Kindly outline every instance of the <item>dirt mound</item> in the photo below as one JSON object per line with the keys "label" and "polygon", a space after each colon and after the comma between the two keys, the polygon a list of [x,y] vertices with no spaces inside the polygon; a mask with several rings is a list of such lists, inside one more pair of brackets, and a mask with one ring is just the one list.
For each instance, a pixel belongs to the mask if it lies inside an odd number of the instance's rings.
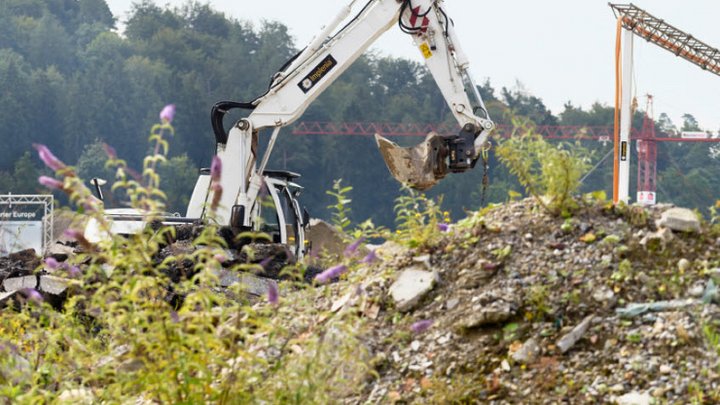
{"label": "dirt mound", "polygon": [[718,297],[712,279],[720,250],[714,235],[705,227],[699,232],[677,232],[655,225],[668,206],[650,209],[590,204],[569,219],[547,216],[530,199],[493,208],[450,227],[439,242],[416,251],[389,242],[377,250],[383,262],[359,271],[360,284],[342,282],[328,288],[333,294],[318,303],[335,311],[357,313],[367,320],[362,338],[372,355],[375,374],[354,401],[386,402],[575,403],[642,401],[688,402],[693,398],[716,402],[720,383],[717,352],[706,343],[713,336],[720,309],[713,301]]}

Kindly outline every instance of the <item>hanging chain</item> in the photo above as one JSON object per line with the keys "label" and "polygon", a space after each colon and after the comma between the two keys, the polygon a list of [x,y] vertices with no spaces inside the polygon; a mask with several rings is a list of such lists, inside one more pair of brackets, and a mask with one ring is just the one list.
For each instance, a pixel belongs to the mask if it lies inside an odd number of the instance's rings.
{"label": "hanging chain", "polygon": [[483,146],[481,153],[483,168],[482,186],[481,193],[481,206],[482,208],[485,204],[486,195],[489,184],[489,178],[488,174],[489,168],[489,152],[492,146],[491,142],[488,140]]}

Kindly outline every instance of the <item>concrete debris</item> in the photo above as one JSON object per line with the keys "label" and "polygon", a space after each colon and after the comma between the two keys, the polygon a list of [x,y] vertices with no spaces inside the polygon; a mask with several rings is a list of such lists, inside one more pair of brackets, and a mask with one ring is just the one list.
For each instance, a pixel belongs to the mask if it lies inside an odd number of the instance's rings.
{"label": "concrete debris", "polygon": [[517,313],[517,307],[508,302],[502,301],[497,302],[484,307],[474,308],[475,312],[460,319],[458,326],[462,329],[471,329],[488,325],[500,324],[512,318]]}
{"label": "concrete debris", "polygon": [[40,276],[40,283],[39,287],[41,291],[51,294],[56,295],[60,295],[67,289],[69,280],[60,277],[45,275]]}
{"label": "concrete debris", "polygon": [[652,402],[652,396],[648,393],[631,392],[615,398],[614,397],[614,401],[619,405],[650,405]]}
{"label": "concrete debris", "polygon": [[37,288],[37,277],[33,275],[34,276],[26,276],[20,277],[8,278],[3,281],[3,287],[6,292],[10,292],[20,290],[27,288]]}
{"label": "concrete debris", "polygon": [[658,228],[664,227],[681,232],[700,232],[700,222],[695,212],[686,208],[674,207],[676,208],[671,208],[662,213],[661,218],[656,223]]}
{"label": "concrete debris", "polygon": [[91,390],[87,388],[76,388],[74,389],[67,389],[61,392],[57,399],[58,403],[63,404],[80,404],[78,405],[92,404],[96,402],[95,396]]}
{"label": "concrete debris", "polygon": [[539,344],[535,338],[531,338],[526,340],[518,350],[511,355],[512,359],[516,362],[524,364],[531,364],[535,362],[539,355],[541,350]]}
{"label": "concrete debris", "polygon": [[272,283],[277,289],[277,283],[275,280],[246,273],[241,273],[234,271],[225,269],[221,269],[217,274],[220,280],[220,285],[223,287],[228,287],[235,284],[238,284],[243,292],[256,296],[266,296]]}
{"label": "concrete debris", "polygon": [[348,237],[343,232],[336,227],[325,221],[317,218],[312,218],[305,233],[306,239],[312,241],[313,245],[312,248],[317,252],[324,252],[328,255],[335,258],[342,257],[346,245],[345,241]]}
{"label": "concrete debris", "polygon": [[395,282],[391,286],[389,291],[395,303],[397,309],[403,312],[411,310],[414,306],[418,304],[427,293],[431,291],[435,283],[437,274],[422,270],[417,267],[412,267],[402,271]]}
{"label": "concrete debris", "polygon": [[595,315],[589,315],[584,318],[582,322],[576,326],[568,333],[555,343],[563,354],[570,350],[574,346],[578,340],[582,338],[587,331]]}
{"label": "concrete debris", "polygon": [[623,308],[616,309],[616,313],[621,317],[626,318],[633,318],[646,313],[647,312],[658,312],[683,309],[689,307],[701,304],[702,300],[692,299],[678,299],[680,300],[660,301],[648,303],[632,303]]}
{"label": "concrete debris", "polygon": [[73,257],[75,254],[75,249],[62,243],[57,242],[49,247],[47,255],[61,262],[66,261],[69,257]]}

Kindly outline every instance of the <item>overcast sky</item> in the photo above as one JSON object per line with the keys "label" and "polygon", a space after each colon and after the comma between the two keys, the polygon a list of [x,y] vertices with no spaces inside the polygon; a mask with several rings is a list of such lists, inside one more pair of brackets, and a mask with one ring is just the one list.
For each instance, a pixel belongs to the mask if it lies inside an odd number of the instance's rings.
{"label": "overcast sky", "polygon": [[[615,19],[605,0],[494,0],[445,0],[446,10],[455,23],[460,41],[471,62],[471,69],[478,83],[489,77],[496,90],[505,87],[516,89],[516,82],[532,94],[540,97],[555,114],[561,113],[567,100],[586,109],[595,101],[611,105],[614,99],[614,59]],[[635,38],[635,90],[641,106],[645,106],[645,94],[654,94],[656,119],[661,112],[666,112],[677,126],[682,124],[681,114],[692,113],[704,129],[716,132],[720,129],[720,78],[652,44]],[[314,0],[208,0],[209,4],[215,9],[237,19],[248,20],[258,25],[264,20],[277,20],[287,25],[299,48],[304,46],[320,28],[332,19],[344,1]],[[720,48],[720,30],[716,19],[720,16],[720,0],[633,0],[634,4],[712,46]],[[394,27],[371,48],[388,55],[423,61],[421,56],[408,37]],[[134,0],[106,0],[119,21],[124,21]],[[157,5],[174,7],[186,3],[186,0],[156,0]]]}

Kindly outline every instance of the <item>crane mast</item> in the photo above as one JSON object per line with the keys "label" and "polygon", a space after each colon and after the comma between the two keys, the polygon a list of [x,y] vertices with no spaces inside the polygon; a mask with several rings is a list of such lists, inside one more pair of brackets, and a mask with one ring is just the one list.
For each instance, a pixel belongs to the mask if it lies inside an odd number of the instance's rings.
{"label": "crane mast", "polygon": [[[720,51],[697,39],[691,35],[652,15],[646,11],[632,4],[618,4],[608,3],[617,19],[616,60],[616,109],[614,145],[615,150],[613,186],[613,201],[616,203],[620,201],[629,202],[630,136],[632,116],[630,107],[633,90],[632,76],[633,54],[633,37],[636,35],[696,65],[705,70],[720,76]],[[646,148],[652,141],[645,140],[645,148],[649,153],[641,154],[640,170],[646,169],[644,179],[645,189],[639,191],[638,196],[640,201],[640,191],[651,191],[654,200],[654,180],[656,154]],[[624,45],[621,47],[621,32],[624,28]]]}

